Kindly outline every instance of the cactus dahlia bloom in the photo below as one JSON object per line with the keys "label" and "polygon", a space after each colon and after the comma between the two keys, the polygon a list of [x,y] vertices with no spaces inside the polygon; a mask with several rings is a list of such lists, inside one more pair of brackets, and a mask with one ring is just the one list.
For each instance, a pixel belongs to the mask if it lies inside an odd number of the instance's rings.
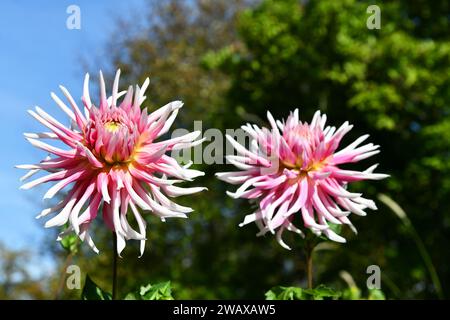
{"label": "cactus dahlia bloom", "polygon": [[368,144],[358,147],[369,135],[362,136],[346,147],[337,152],[337,149],[344,135],[353,128],[347,121],[338,129],[329,126],[325,127],[326,116],[317,111],[310,124],[300,122],[297,109],[283,122],[277,121],[268,113],[271,130],[248,124],[242,128],[251,138],[250,151],[240,144],[230,136],[226,136],[239,155],[228,155],[227,160],[242,171],[217,173],[218,178],[229,183],[242,185],[234,193],[228,192],[231,197],[251,199],[257,202],[259,208],[253,213],[246,216],[240,227],[254,221],[260,229],[259,236],[269,231],[276,234],[277,242],[286,249],[290,249],[282,240],[283,231],[288,230],[303,235],[302,231],[294,225],[294,221],[302,219],[304,225],[317,235],[323,234],[333,241],[346,242],[343,238],[331,230],[328,223],[348,225],[356,234],[356,230],[348,218],[349,213],[366,216],[365,208],[377,209],[373,201],[362,197],[360,193],[354,193],[347,190],[347,185],[352,182],[369,179],[378,180],[389,176],[384,174],[374,173],[375,165],[362,172],[341,169],[339,165],[356,162],[367,158],[379,152],[378,145]]}
{"label": "cactus dahlia bloom", "polygon": [[[151,113],[145,109],[141,110],[141,105],[145,99],[144,93],[149,83],[148,77],[142,87],[136,86],[135,91],[131,85],[126,92],[118,92],[120,69],[116,74],[111,97],[107,98],[102,74],[100,72],[100,99],[98,107],[92,103],[89,93],[89,74],[85,77],[82,101],[84,106],[83,113],[65,87],[60,88],[70,104],[70,108],[53,93],[50,95],[70,119],[73,124],[69,127],[61,123],[38,107],[28,112],[37,120],[50,130],[50,132],[25,134],[26,139],[34,146],[52,154],[38,164],[17,166],[21,168],[30,170],[22,179],[26,179],[40,171],[46,171],[48,174],[23,185],[21,189],[29,189],[46,182],[57,182],[44,194],[44,199],[50,199],[66,187],[70,187],[69,191],[56,206],[44,210],[38,215],[38,219],[51,213],[57,214],[45,223],[45,227],[61,226],[70,223],[67,232],[73,231],[90,245],[94,251],[99,253],[89,233],[89,227],[100,210],[106,226],[116,233],[118,255],[124,249],[126,240],[131,239],[140,240],[141,256],[145,248],[146,232],[146,224],[137,208],[151,211],[163,220],[169,217],[185,217],[192,209],[174,203],[167,196],[174,197],[199,192],[205,188],[182,188],[173,185],[182,180],[190,180],[204,173],[180,166],[174,158],[166,155],[167,151],[190,147],[202,142],[202,140],[193,141],[200,135],[199,130],[180,137],[157,142],[156,139],[168,131],[182,105],[180,101],[172,102]],[[66,145],[65,149],[47,144],[42,139],[53,139]],[[138,228],[138,232],[130,226],[127,215],[133,215]],[[123,100],[118,104],[118,99],[124,95]]]}

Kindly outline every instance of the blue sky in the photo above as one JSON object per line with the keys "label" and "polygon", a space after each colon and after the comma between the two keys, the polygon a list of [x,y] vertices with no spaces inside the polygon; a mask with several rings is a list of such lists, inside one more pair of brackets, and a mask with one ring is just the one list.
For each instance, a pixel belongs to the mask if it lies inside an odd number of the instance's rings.
{"label": "blue sky", "polygon": [[[27,110],[37,105],[56,117],[61,121],[65,120],[59,109],[50,97],[51,90],[59,94],[58,84],[66,86],[75,98],[81,97],[82,83],[85,71],[81,59],[88,61],[97,61],[105,51],[107,41],[113,37],[118,17],[126,17],[127,13],[138,12],[144,5],[144,0],[120,1],[79,0],[65,1],[43,0],[37,1],[3,0],[0,21],[0,99],[1,117],[0,134],[2,138],[0,164],[0,205],[2,218],[0,224],[0,242],[11,248],[26,248],[36,252],[42,243],[44,233],[43,222],[34,218],[44,206],[42,195],[47,186],[27,191],[19,190],[20,185],[19,178],[25,173],[21,170],[15,169],[13,165],[25,163],[36,163],[45,156],[45,152],[34,149],[23,137],[23,132],[41,132],[43,127],[27,114]],[[68,30],[65,22],[69,16],[65,9],[72,4],[77,5],[81,10],[81,30]],[[104,67],[109,62],[106,58]]]}

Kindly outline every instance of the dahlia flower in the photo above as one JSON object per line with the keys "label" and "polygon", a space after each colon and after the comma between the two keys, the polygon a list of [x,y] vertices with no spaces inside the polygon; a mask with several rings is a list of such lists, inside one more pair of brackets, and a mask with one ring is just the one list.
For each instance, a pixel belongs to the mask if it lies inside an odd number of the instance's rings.
{"label": "dahlia flower", "polygon": [[369,179],[378,180],[389,176],[384,174],[373,173],[377,164],[361,172],[338,168],[341,164],[357,162],[378,153],[379,146],[371,143],[359,146],[369,135],[362,136],[346,147],[337,152],[337,149],[344,135],[353,128],[347,121],[338,129],[329,126],[325,127],[326,116],[317,111],[310,124],[300,122],[297,108],[284,122],[276,121],[268,111],[268,118],[272,130],[249,124],[241,127],[251,138],[250,151],[227,134],[227,138],[239,155],[228,155],[227,160],[241,171],[217,173],[218,178],[231,184],[241,185],[234,193],[227,192],[231,197],[250,199],[257,203],[257,211],[246,216],[240,226],[255,222],[260,229],[259,236],[269,232],[276,235],[277,242],[286,249],[290,249],[282,239],[283,231],[288,230],[303,236],[303,232],[295,226],[294,222],[301,219],[304,226],[317,235],[323,234],[332,241],[345,242],[344,238],[334,232],[328,223],[348,225],[356,234],[355,228],[347,217],[352,213],[362,216],[366,215],[365,208],[377,209],[373,201],[362,197],[362,193],[348,192],[347,187],[350,182]]}
{"label": "dahlia flower", "polygon": [[[166,154],[168,151],[191,147],[204,141],[195,139],[200,135],[198,131],[164,141],[154,141],[168,131],[183,104],[179,101],[172,102],[151,113],[140,107],[145,99],[144,93],[150,81],[147,77],[141,88],[137,85],[134,91],[131,85],[127,91],[118,92],[120,69],[115,76],[111,97],[107,98],[102,74],[100,71],[100,99],[98,107],[91,101],[89,90],[89,74],[85,76],[82,100],[84,107],[82,112],[66,88],[59,86],[69,103],[70,108],[52,92],[51,97],[70,119],[71,125],[67,126],[58,121],[39,107],[28,111],[34,118],[51,131],[40,133],[25,133],[26,139],[34,146],[51,154],[38,164],[16,166],[30,171],[20,180],[25,180],[41,170],[50,173],[23,185],[20,189],[28,189],[47,182],[57,182],[44,194],[44,199],[52,198],[66,187],[71,188],[57,205],[43,210],[36,218],[40,218],[52,213],[57,214],[45,223],[45,227],[64,226],[67,222],[69,227],[57,239],[73,231],[97,253],[98,251],[89,233],[89,227],[101,209],[105,225],[117,235],[117,251],[119,256],[129,239],[139,240],[141,256],[144,252],[146,237],[146,223],[137,208],[148,210],[162,219],[176,217],[187,218],[186,214],[194,210],[175,203],[168,198],[199,192],[205,188],[183,188],[173,185],[183,180],[190,180],[204,173],[200,171],[189,169],[189,165],[180,166],[175,159]],[[65,149],[45,143],[42,139],[52,139],[65,145]],[[139,231],[130,226],[127,215],[133,215]],[[124,95],[123,99],[119,104],[118,99]]]}

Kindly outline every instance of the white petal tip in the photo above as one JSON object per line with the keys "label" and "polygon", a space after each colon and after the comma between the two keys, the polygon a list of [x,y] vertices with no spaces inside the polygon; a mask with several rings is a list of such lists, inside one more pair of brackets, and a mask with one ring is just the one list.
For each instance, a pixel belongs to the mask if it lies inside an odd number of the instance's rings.
{"label": "white petal tip", "polygon": [[226,191],[226,194],[230,197],[236,199],[240,198],[236,195],[236,194],[229,191]]}
{"label": "white petal tip", "polygon": [[180,100],[175,100],[177,101],[173,101],[172,104],[172,110],[174,110],[182,107],[185,104]]}

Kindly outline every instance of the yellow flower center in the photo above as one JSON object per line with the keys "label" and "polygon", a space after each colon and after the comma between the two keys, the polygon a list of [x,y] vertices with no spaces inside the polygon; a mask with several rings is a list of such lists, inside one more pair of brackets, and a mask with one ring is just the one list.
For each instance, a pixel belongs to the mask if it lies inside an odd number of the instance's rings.
{"label": "yellow flower center", "polygon": [[309,164],[306,168],[302,169],[302,164],[303,162],[301,158],[297,158],[295,165],[286,161],[281,161],[281,163],[280,172],[281,172],[286,168],[292,170],[298,175],[294,178],[289,179],[290,183],[294,183],[307,177],[309,172],[318,171],[323,168],[326,164],[327,163],[327,159]]}
{"label": "yellow flower center", "polygon": [[109,121],[104,124],[104,128],[108,131],[113,133],[117,132],[122,125],[118,122],[114,121]]}

